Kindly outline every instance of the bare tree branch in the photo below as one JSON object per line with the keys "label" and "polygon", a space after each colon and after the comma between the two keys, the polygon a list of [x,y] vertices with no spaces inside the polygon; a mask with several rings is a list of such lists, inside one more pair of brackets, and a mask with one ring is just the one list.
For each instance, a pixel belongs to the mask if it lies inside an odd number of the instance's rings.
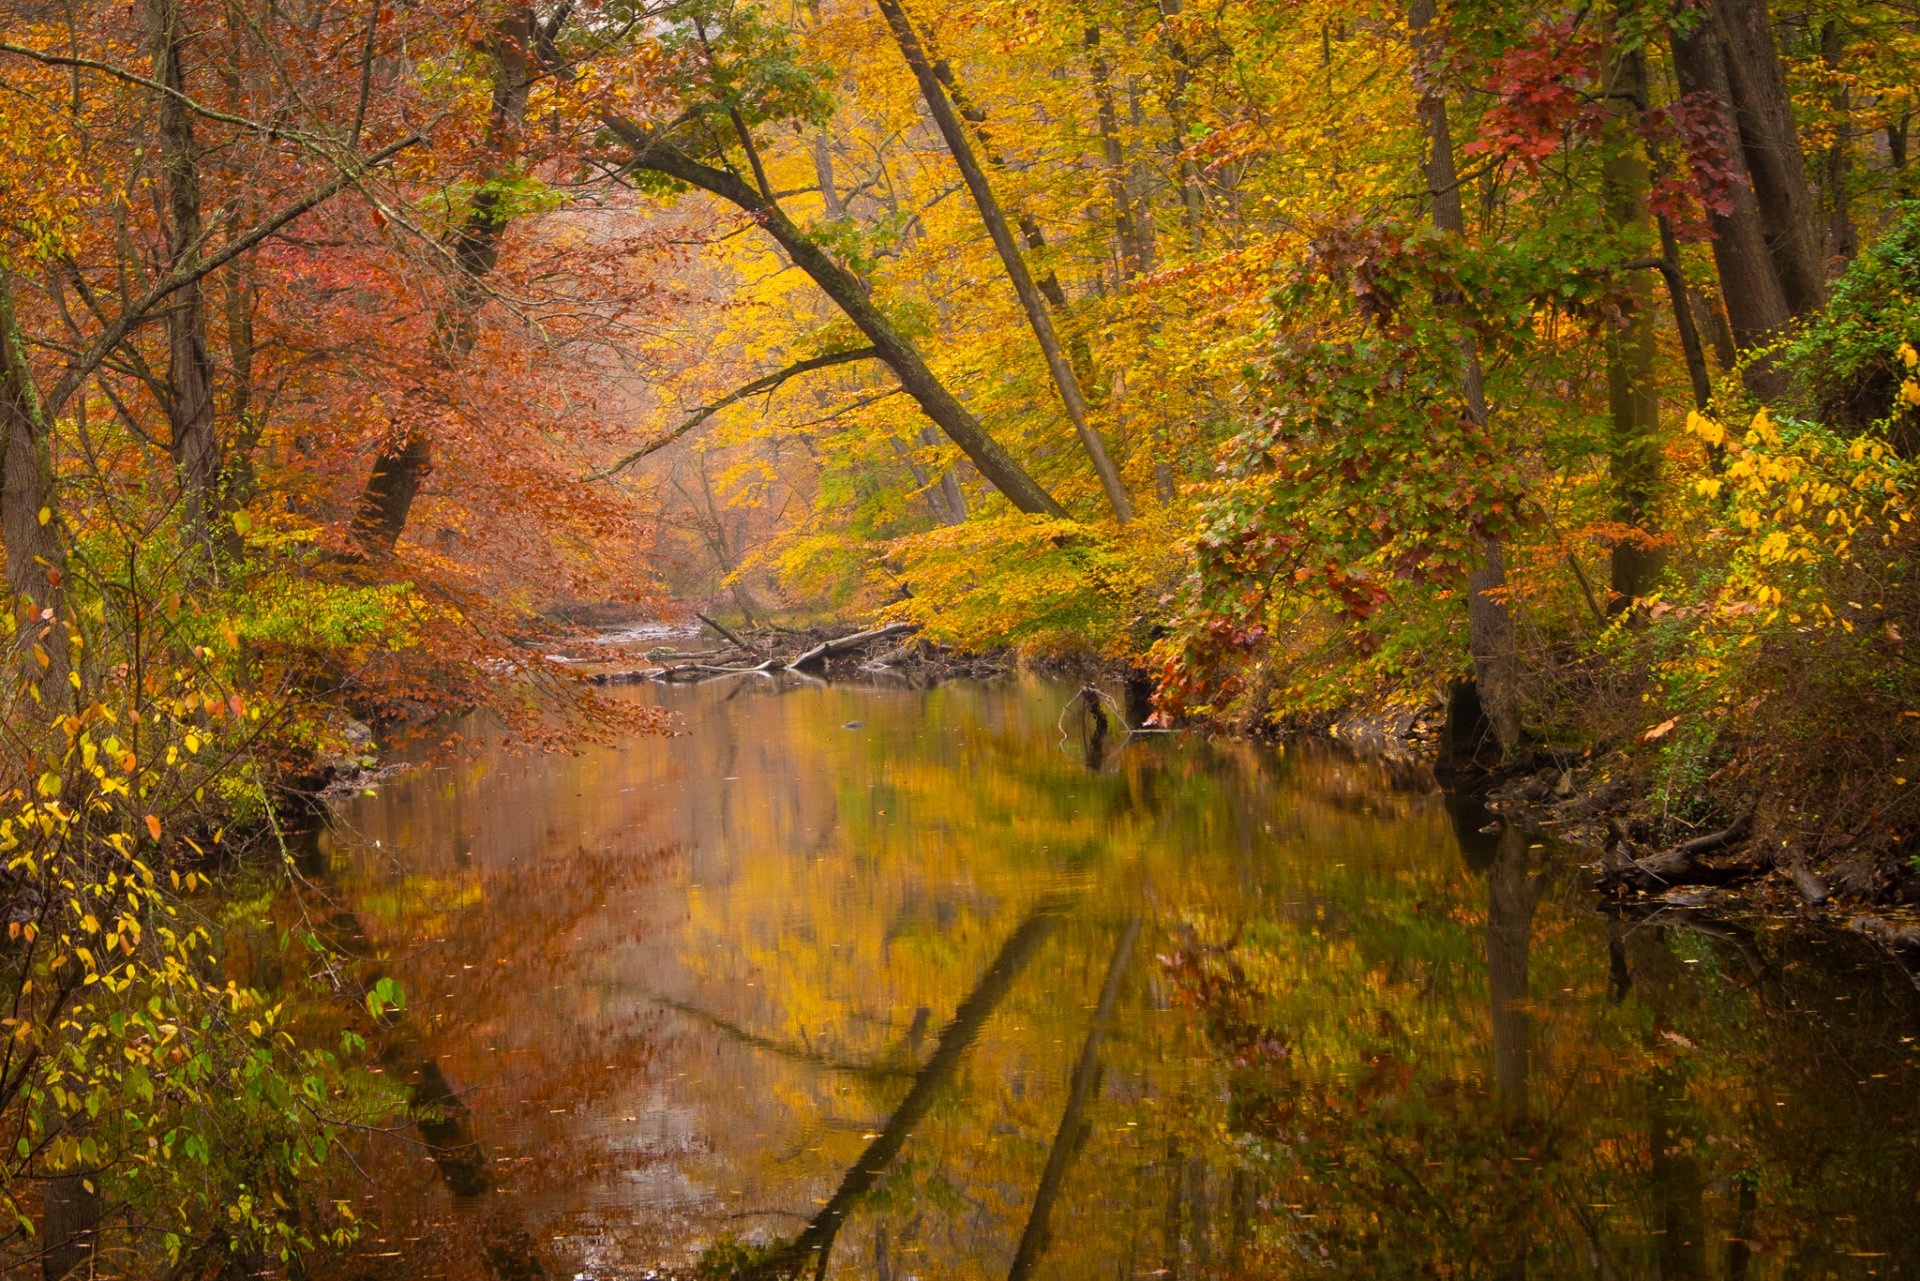
{"label": "bare tree branch", "polygon": [[746,384],[718,400],[699,408],[685,421],[667,433],[610,465],[586,477],[586,481],[605,479],[660,450],[684,436],[719,411],[756,394],[773,390],[797,375],[819,369],[869,359],[878,359],[880,354],[875,347],[866,347],[809,357]]}

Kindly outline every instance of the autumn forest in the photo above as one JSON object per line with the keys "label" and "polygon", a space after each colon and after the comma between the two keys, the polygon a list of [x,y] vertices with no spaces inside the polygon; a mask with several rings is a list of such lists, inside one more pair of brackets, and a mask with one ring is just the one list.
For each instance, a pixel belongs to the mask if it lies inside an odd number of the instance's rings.
{"label": "autumn forest", "polygon": [[[415,1135],[432,1198],[492,1194],[476,1127],[535,1123],[472,1094],[493,1069],[463,1040],[506,1005],[421,1009],[442,983],[431,945],[478,947],[464,969],[544,964],[596,908],[515,859],[599,857],[645,829],[687,884],[726,880],[739,913],[658,965],[744,1002],[724,1016],[649,987],[640,999],[728,1052],[786,1054],[877,1093],[869,1115],[811,1079],[779,1079],[827,1135],[873,1129],[842,1181],[706,1172],[823,1211],[792,1223],[568,1251],[559,1231],[462,1208],[486,1229],[441,1273],[638,1276],[607,1260],[685,1256],[697,1275],[1279,1275],[1370,1259],[1365,1275],[1653,1275],[1640,1231],[1749,1242],[1816,1232],[1770,1138],[1726,1169],[1678,1175],[1670,1125],[1733,1131],[1707,1101],[1757,1088],[1754,1041],[1680,1030],[1691,989],[1675,946],[1778,976],[1795,940],[1618,915],[1721,895],[1740,910],[1836,927],[1896,966],[1920,958],[1920,12],[1909,0],[0,0],[0,1273],[44,1277],[305,1275],[303,1258],[389,1258],[376,1133]],[[913,1146],[957,1138],[974,1055],[1025,1081],[1000,1002],[1021,1010],[1025,966],[1088,989],[1058,1011],[1068,1056],[1029,1167],[950,1185]],[[957,930],[875,1043],[848,1009],[819,1014],[820,990],[856,986],[753,889],[777,879],[734,825],[845,879],[768,890],[770,903],[849,894],[893,919],[878,947]],[[1154,1131],[1141,1183],[1173,1208],[1086,1211],[1090,1239],[1172,1215],[1123,1255],[1061,1254],[1081,1123],[1127,1092],[1193,1102],[1218,1128]],[[1634,1230],[1477,1209],[1468,1171],[1552,1161],[1599,1139],[1659,1189]],[[518,777],[520,755],[656,752],[698,780],[617,822],[638,765],[542,766],[575,850],[497,818],[478,780]],[[1592,1097],[1592,1131],[1524,1102],[1550,1027],[1631,1066]],[[1593,942],[1591,1019],[1519,1025],[1537,902],[1543,953],[1570,975]],[[1320,915],[1292,912],[1251,850],[1360,849],[1376,884],[1300,860]],[[1439,1164],[1467,1218],[1422,1256],[1396,1160]],[[814,797],[743,808],[708,791],[776,741]],[[451,790],[368,804],[394,770],[448,770]],[[1345,1000],[1382,1003],[1347,1030],[1301,987],[1337,975]],[[832,681],[912,696],[918,718],[837,702]],[[533,896],[550,942],[508,936],[488,912]],[[1100,1065],[1222,1064],[1218,1089]],[[899,768],[842,756],[849,734],[894,734]],[[546,1063],[528,1107],[596,1089]],[[1446,956],[1488,968],[1486,1001],[1449,986]],[[1747,1276],[1747,1254],[1656,1274]],[[1886,1257],[1885,1242],[1822,1244],[1822,1260]],[[991,875],[946,842],[975,829]],[[1346,1144],[1378,1158],[1364,1172],[1332,1157]]]}

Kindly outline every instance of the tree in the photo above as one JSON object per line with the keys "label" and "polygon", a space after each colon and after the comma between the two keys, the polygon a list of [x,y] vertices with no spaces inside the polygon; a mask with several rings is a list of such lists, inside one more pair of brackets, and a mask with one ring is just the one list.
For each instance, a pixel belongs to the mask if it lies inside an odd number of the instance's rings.
{"label": "tree", "polygon": [[1133,519],[1133,501],[1099,434],[1089,425],[1089,410],[1072,367],[1054,331],[1047,304],[1026,265],[1003,212],[977,159],[964,129],[908,17],[898,0],[877,0],[895,40],[915,76],[929,110],[971,194],[1026,315],[1068,415],[1094,469],[1116,518],[1123,523]]}

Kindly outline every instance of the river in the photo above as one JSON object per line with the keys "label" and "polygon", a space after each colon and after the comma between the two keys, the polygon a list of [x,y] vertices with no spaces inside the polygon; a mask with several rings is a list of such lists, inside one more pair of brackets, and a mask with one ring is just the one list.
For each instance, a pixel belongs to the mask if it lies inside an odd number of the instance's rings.
{"label": "river", "polygon": [[409,999],[384,1062],[445,1105],[438,1123],[357,1144],[364,1175],[341,1188],[373,1226],[328,1272],[343,1277],[633,1277],[787,1271],[866,1278],[1343,1276],[1634,1277],[1913,1276],[1920,1267],[1920,1000],[1905,973],[1856,936],[1718,920],[1690,909],[1603,913],[1572,852],[1481,832],[1488,816],[1453,804],[1422,769],[1190,734],[1115,740],[1095,763],[1060,721],[1076,687],[1025,677],[915,689],[742,677],[627,692],[673,713],[676,731],[567,755],[512,752],[480,735],[457,760],[409,771],[341,805],[308,870]]}

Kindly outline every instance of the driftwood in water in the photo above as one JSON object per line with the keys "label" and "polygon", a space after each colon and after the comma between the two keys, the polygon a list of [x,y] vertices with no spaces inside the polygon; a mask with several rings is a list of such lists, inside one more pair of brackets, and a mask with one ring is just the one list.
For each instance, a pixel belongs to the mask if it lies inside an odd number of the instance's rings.
{"label": "driftwood in water", "polygon": [[1631,842],[1619,829],[1600,878],[1603,887],[1623,887],[1651,891],[1682,885],[1723,885],[1746,879],[1767,870],[1757,859],[1745,858],[1728,863],[1708,863],[1703,856],[1722,851],[1745,840],[1751,829],[1753,814],[1749,809],[1725,829],[1689,840],[1658,852],[1636,856]]}
{"label": "driftwood in water", "polygon": [[788,669],[798,671],[820,664],[831,658],[878,642],[918,631],[918,624],[896,623],[824,642],[790,660],[786,665]]}
{"label": "driftwood in water", "polygon": [[694,617],[745,653],[758,656],[758,651],[735,633],[703,613],[696,612]]}

